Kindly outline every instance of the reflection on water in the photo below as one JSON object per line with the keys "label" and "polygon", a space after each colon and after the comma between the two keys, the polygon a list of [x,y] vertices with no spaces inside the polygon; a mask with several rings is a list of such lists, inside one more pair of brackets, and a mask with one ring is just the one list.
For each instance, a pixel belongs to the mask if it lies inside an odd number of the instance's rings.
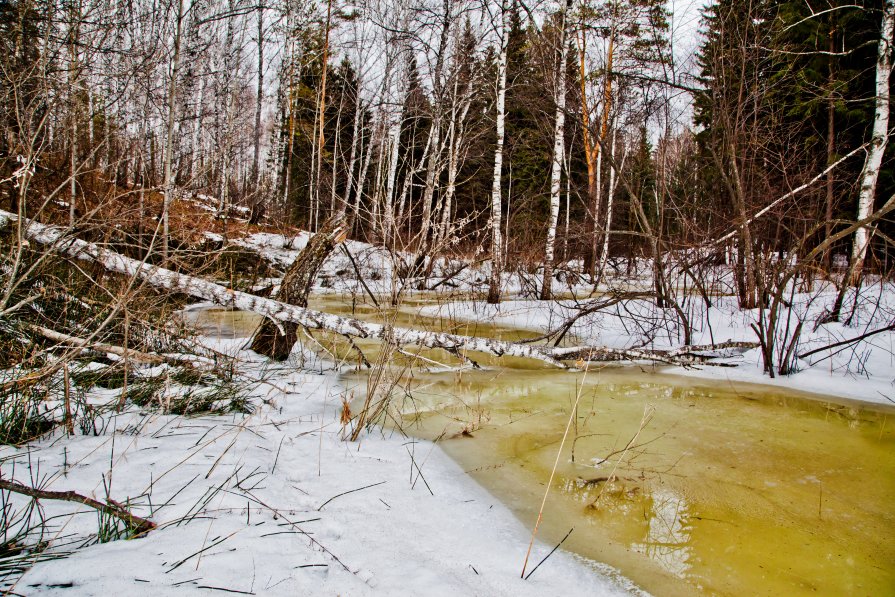
{"label": "reflection on water", "polygon": [[248,338],[254,333],[261,321],[261,316],[249,311],[233,310],[221,307],[206,308],[184,311],[182,315],[183,319],[200,333],[206,335],[224,339]]}
{"label": "reflection on water", "polygon": [[649,512],[647,536],[643,543],[631,545],[635,550],[646,555],[658,563],[665,569],[674,574],[683,577],[689,569],[690,547],[690,529],[687,523],[687,504],[682,496],[666,489],[661,489],[653,492],[647,499],[651,502],[650,506],[645,505],[644,510]]}

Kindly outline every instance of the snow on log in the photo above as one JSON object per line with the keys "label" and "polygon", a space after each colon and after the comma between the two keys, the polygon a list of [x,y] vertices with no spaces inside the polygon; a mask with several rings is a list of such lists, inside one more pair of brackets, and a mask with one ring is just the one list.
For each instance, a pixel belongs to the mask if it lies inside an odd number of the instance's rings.
{"label": "snow on log", "polygon": [[[521,344],[494,339],[387,326],[326,313],[226,288],[212,282],[133,259],[85,241],[68,236],[60,228],[26,220],[23,227],[24,234],[28,239],[51,247],[54,251],[79,259],[95,262],[110,271],[140,279],[153,286],[207,300],[229,308],[254,312],[275,321],[293,323],[312,330],[320,330],[351,337],[379,339],[390,343],[442,349],[452,353],[466,351],[539,360],[564,369],[563,360],[640,360],[687,366],[702,363],[708,359],[726,355],[712,354],[713,347],[693,347],[701,350],[685,349],[654,351],[639,349],[618,349],[594,346],[578,347],[553,347],[542,344]],[[0,218],[10,222],[18,220],[16,215],[0,209]],[[751,344],[739,342],[741,349],[752,348]]]}

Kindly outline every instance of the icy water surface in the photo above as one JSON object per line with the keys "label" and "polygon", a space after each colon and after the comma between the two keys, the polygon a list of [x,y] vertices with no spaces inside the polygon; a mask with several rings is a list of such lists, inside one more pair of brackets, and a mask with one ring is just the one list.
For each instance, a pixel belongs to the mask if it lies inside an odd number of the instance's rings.
{"label": "icy water surface", "polygon": [[[655,595],[895,595],[895,430],[895,408],[867,406],[760,386],[691,380],[633,366],[592,369],[586,374],[557,371],[521,361],[498,367],[492,359],[481,359],[491,369],[445,373],[414,372],[410,397],[398,400],[404,432],[436,441],[474,478],[512,508],[523,523],[533,525],[567,425],[570,431],[559,457],[539,536],[550,547],[575,528],[562,547],[615,568]],[[258,321],[250,315],[229,311],[207,311],[198,322],[230,338],[250,335]],[[395,325],[421,325],[478,335],[499,335],[510,340],[532,335],[528,332],[433,322],[406,312],[399,314]],[[350,312],[351,306],[326,298],[315,305],[332,312]],[[345,375],[345,383],[359,393],[366,387],[364,374]],[[354,306],[358,318],[377,319],[376,310]],[[550,548],[538,547],[529,570]],[[448,362],[451,357],[428,350],[425,355]],[[520,573],[526,546],[520,544],[518,554]],[[580,394],[577,413],[571,408]]]}
{"label": "icy water surface", "polygon": [[[613,368],[581,374],[545,371],[506,370],[416,377],[415,405],[405,409],[406,431],[428,439],[440,438],[440,445],[484,486],[513,509],[525,524],[533,525],[579,390],[582,396],[560,456],[539,537],[553,545],[574,527],[563,547],[614,567],[656,595],[720,594],[727,595],[889,595],[895,593],[895,511],[895,437],[890,412],[826,402],[760,387],[711,385],[633,368]],[[519,546],[520,569],[526,546]]]}

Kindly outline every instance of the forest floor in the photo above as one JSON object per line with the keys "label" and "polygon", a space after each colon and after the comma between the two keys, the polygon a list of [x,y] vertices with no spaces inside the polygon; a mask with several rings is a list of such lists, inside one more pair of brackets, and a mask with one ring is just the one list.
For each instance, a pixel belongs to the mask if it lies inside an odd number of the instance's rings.
{"label": "forest floor", "polygon": [[[92,510],[75,504],[42,500],[45,550],[25,550],[5,570],[23,565],[28,572],[8,576],[0,588],[14,594],[118,594],[129,590],[155,594],[194,593],[368,595],[531,595],[587,593],[605,595],[639,593],[639,589],[608,567],[559,550],[527,580],[519,578],[530,531],[433,444],[376,429],[355,442],[344,440],[350,425],[343,418],[343,405],[350,399],[333,362],[300,348],[286,363],[274,365],[244,349],[245,340],[199,336],[198,342],[236,358],[248,414],[179,416],[132,405],[120,413],[100,410],[102,405],[118,402],[118,390],[90,389],[85,402],[97,407],[91,430],[68,436],[60,429],[26,446],[0,446],[0,468],[5,478],[116,500],[159,526],[145,538],[114,542],[122,533]],[[894,333],[886,331],[858,344],[827,350],[798,361],[799,372],[772,380],[763,374],[758,349],[726,360],[737,367],[664,368],[667,372],[775,385],[880,404],[893,403],[895,371]],[[447,260],[437,263],[427,291],[403,291],[405,302],[419,301],[421,314],[450,321],[481,321],[544,333],[557,327],[583,305],[589,288],[582,284],[567,286],[567,297],[545,302],[525,298],[535,274],[507,275],[504,303],[494,307],[468,297],[482,295],[488,275],[487,268]],[[674,347],[683,343],[672,316],[645,299],[630,299],[578,320],[569,332],[577,339],[614,347]],[[315,292],[364,298],[368,292],[383,297],[397,288],[392,255],[364,243],[350,242],[323,267]],[[895,288],[887,283],[866,284],[850,325],[824,324],[803,333],[803,350],[824,346],[889,324],[895,311]],[[707,308],[695,298],[688,303],[694,344],[755,339],[756,312],[738,310],[732,297],[721,295]],[[259,252],[282,269],[292,261],[309,237],[257,232],[232,242]],[[791,312],[806,321],[816,319],[835,299],[834,289],[818,287],[813,292],[793,295]],[[613,278],[600,291],[636,290],[648,284],[648,276],[635,274]],[[4,522],[26,507],[26,497],[5,494]],[[537,563],[551,552],[552,545],[536,543],[531,562]],[[258,288],[276,286],[277,279],[260,280]]]}

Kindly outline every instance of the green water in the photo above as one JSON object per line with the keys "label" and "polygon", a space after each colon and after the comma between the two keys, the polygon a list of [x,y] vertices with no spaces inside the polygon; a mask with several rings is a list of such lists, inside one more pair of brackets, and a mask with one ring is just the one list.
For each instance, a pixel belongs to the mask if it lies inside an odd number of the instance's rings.
{"label": "green water", "polygon": [[414,407],[403,410],[405,431],[429,439],[439,438],[442,448],[484,486],[513,509],[523,522],[533,526],[578,392],[582,394],[552,482],[539,537],[553,544],[574,528],[564,548],[616,567],[644,588],[659,595],[715,594],[726,595],[895,595],[895,511],[895,441],[890,412],[828,402],[754,386],[713,386],[672,376],[615,368],[589,373],[582,386],[582,374],[512,370],[466,373],[462,376],[416,375]]}
{"label": "green water", "polygon": [[[550,547],[574,527],[563,548],[615,567],[645,589],[658,595],[895,595],[895,420],[895,408],[866,406],[759,386],[690,380],[636,367],[613,367],[570,373],[519,362],[496,367],[493,360],[481,359],[493,369],[445,373],[404,372],[411,395],[392,402],[404,433],[434,440],[474,478],[509,506],[526,525],[533,525],[559,452],[559,457],[538,537]],[[420,325],[472,334],[519,338],[531,333],[429,321],[409,313],[399,313],[397,325]],[[225,313],[210,316],[228,328],[254,328]],[[351,374],[343,381],[360,394],[366,386],[366,374]],[[323,302],[327,310],[347,312],[351,307]],[[375,311],[354,308],[359,317],[375,319]],[[541,546],[531,558],[536,563],[550,548]],[[520,572],[526,545],[519,545]],[[425,354],[452,363],[448,355]],[[570,430],[560,453],[566,427]]]}

